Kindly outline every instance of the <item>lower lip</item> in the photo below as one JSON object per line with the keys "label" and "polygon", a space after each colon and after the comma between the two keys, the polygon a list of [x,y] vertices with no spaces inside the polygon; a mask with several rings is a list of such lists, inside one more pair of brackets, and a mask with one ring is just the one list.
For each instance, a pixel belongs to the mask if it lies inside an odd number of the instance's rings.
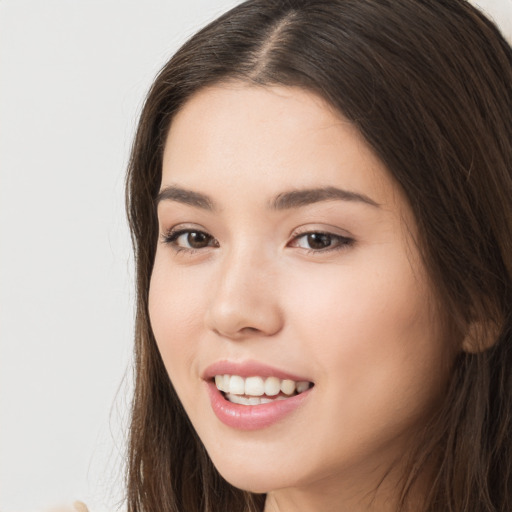
{"label": "lower lip", "polygon": [[279,422],[302,405],[309,395],[312,388],[299,394],[283,400],[276,400],[270,403],[251,406],[247,405],[234,404],[225,399],[222,393],[218,390],[213,382],[208,382],[207,385],[213,411],[219,420],[229,427],[241,430],[254,430],[266,428]]}

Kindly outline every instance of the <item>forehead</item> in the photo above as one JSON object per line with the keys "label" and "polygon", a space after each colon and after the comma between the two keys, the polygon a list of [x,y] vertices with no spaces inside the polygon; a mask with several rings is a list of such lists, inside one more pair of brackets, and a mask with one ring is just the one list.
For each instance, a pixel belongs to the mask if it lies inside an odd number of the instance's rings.
{"label": "forehead", "polygon": [[201,90],[189,99],[175,117],[169,129],[164,152],[162,186],[177,184],[190,188],[205,187],[221,184],[225,187],[245,186],[270,195],[279,193],[281,189],[330,186],[339,186],[369,195],[379,204],[395,203],[398,189],[386,168],[371,149],[355,126],[317,95],[301,88],[280,86],[264,87],[234,82],[210,87]]}

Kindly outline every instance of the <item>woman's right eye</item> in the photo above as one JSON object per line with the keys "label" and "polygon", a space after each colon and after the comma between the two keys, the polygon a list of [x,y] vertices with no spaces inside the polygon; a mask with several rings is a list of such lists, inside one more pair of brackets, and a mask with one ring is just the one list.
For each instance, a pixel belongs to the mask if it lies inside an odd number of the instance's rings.
{"label": "woman's right eye", "polygon": [[209,247],[218,247],[218,242],[212,236],[205,232],[191,229],[179,229],[171,232],[163,236],[163,242],[173,246],[177,250],[184,250],[193,251],[203,249]]}

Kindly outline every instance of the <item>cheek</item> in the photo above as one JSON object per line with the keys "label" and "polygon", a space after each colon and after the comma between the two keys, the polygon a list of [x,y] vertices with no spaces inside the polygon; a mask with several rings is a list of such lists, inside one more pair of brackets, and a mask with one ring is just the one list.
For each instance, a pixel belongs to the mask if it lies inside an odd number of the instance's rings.
{"label": "cheek", "polygon": [[174,384],[186,372],[191,368],[194,358],[197,353],[198,331],[200,320],[204,316],[200,281],[191,283],[188,274],[175,269],[171,271],[171,266],[166,264],[157,257],[151,278],[148,304],[151,326],[161,355],[169,375]]}
{"label": "cheek", "polygon": [[392,338],[402,338],[412,331],[421,331],[428,325],[428,332],[433,331],[434,324],[428,297],[429,293],[421,276],[416,276],[407,263],[388,256],[386,268],[382,270],[382,265],[358,264],[321,269],[303,274],[296,272],[293,281],[293,287],[288,293],[290,309],[297,313],[296,321],[304,320],[301,327],[317,333],[329,335],[349,345],[358,340],[357,346],[363,348],[367,344],[380,345],[379,340],[388,336]]}
{"label": "cheek", "polygon": [[[338,393],[345,397],[351,396],[361,403],[376,403],[379,396],[392,407],[401,400],[411,398],[411,407],[420,407],[439,393],[447,378],[448,345],[432,309],[429,290],[421,273],[413,271],[407,258],[398,254],[381,255],[387,263],[384,270],[379,262],[367,262],[362,266],[340,267],[337,272],[325,269],[329,276],[320,271],[296,282],[296,288],[304,288],[303,293],[290,294],[295,304],[296,335],[302,342],[302,350],[334,386]],[[300,296],[308,298],[302,302],[298,300]]]}

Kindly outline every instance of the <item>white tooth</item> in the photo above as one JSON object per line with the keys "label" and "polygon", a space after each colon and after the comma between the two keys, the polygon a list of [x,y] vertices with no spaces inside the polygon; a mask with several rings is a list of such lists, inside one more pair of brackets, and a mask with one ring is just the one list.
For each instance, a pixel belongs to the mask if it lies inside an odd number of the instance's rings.
{"label": "white tooth", "polygon": [[226,398],[231,402],[237,404],[244,404],[243,401],[245,398],[241,396],[237,395],[234,395],[230,393],[228,393],[227,395],[226,393]]}
{"label": "white tooth", "polygon": [[279,394],[280,390],[281,383],[280,379],[279,379],[275,377],[269,377],[265,380],[264,387],[264,391],[267,396],[274,396],[278,394]]}
{"label": "white tooth", "polygon": [[287,398],[288,397],[281,396],[277,396],[275,400],[286,400]]}
{"label": "white tooth", "polygon": [[217,389],[221,391],[225,391],[225,389],[223,387],[224,379],[222,375],[216,375],[215,378],[215,382]]}
{"label": "white tooth", "polygon": [[230,378],[229,385],[229,392],[233,394],[243,395],[245,392],[245,383],[243,378],[239,376],[233,374]]}
{"label": "white tooth", "polygon": [[265,404],[270,403],[274,401],[274,399],[268,398],[260,398],[260,400],[261,404]]}
{"label": "white tooth", "polygon": [[221,389],[225,392],[229,392],[230,380],[230,376],[229,374],[225,374],[224,376],[223,374],[223,389]]}
{"label": "white tooth", "polygon": [[226,397],[229,401],[236,404],[245,405],[256,406],[261,404],[262,403],[261,398],[257,397],[247,397],[238,395],[228,394],[227,393]]}
{"label": "white tooth", "polygon": [[295,389],[295,381],[286,379],[281,382],[281,390],[284,394],[288,395],[292,395],[294,393]]}
{"label": "white tooth", "polygon": [[302,382],[297,382],[296,385],[297,393],[301,393],[305,391],[310,388],[310,383],[306,381],[300,381]]}
{"label": "white tooth", "polygon": [[260,396],[264,394],[264,383],[262,377],[249,377],[245,379],[245,394],[251,396]]}

